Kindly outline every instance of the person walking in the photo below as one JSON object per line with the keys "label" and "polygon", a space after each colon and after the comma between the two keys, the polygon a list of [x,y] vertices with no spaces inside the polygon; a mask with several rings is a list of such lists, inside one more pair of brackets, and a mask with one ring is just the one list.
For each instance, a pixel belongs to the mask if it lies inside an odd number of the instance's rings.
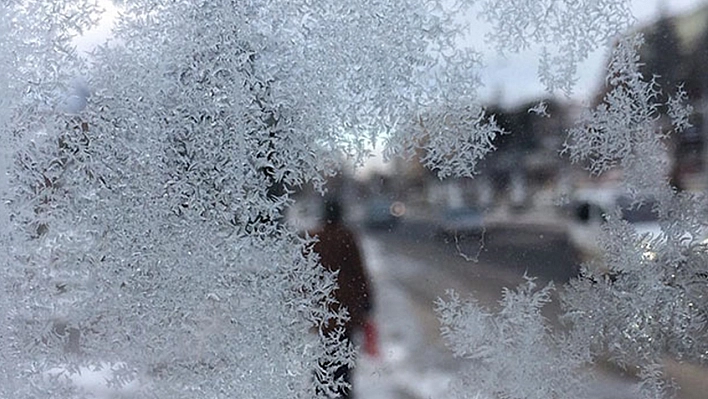
{"label": "person walking", "polygon": [[[366,270],[355,234],[343,222],[343,210],[339,201],[335,198],[327,198],[324,204],[324,224],[310,235],[318,239],[312,249],[319,254],[321,265],[328,270],[338,273],[337,278],[338,287],[334,292],[335,302],[330,310],[337,311],[343,307],[347,310],[349,318],[344,325],[344,339],[351,341],[355,334],[371,328],[372,324],[369,319],[373,308],[373,302],[370,279]],[[345,364],[336,369],[334,379],[342,378],[348,387],[339,392],[339,398],[351,398],[351,369]],[[323,330],[324,334],[330,334],[337,326],[333,319],[324,324]]]}

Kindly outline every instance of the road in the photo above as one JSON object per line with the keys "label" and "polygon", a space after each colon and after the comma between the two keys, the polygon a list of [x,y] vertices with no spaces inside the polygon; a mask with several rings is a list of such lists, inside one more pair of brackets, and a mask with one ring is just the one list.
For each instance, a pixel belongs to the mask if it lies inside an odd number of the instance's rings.
{"label": "road", "polygon": [[[463,296],[473,295],[479,303],[492,309],[497,308],[503,287],[512,288],[522,282],[524,274],[538,278],[539,285],[553,280],[559,288],[577,273],[577,260],[566,239],[563,231],[553,226],[496,226],[488,228],[482,236],[445,239],[435,236],[435,229],[424,222],[402,224],[392,231],[367,231],[362,234],[362,245],[377,288],[376,302],[382,352],[379,358],[373,359],[363,356],[355,375],[355,393],[357,397],[375,399],[447,398],[446,387],[462,366],[462,361],[453,357],[442,341],[436,316],[433,311],[433,301],[445,295],[446,290],[453,289]],[[599,399],[636,399],[633,378],[598,368],[596,372],[597,381],[593,388],[593,397]],[[557,300],[544,307],[544,315],[554,321],[560,310]]]}
{"label": "road", "polygon": [[[539,282],[555,281],[561,285],[577,274],[577,258],[567,242],[563,231],[554,226],[516,227],[489,227],[480,235],[443,238],[437,235],[434,227],[423,223],[401,225],[390,233],[380,231],[367,233],[369,238],[379,242],[393,253],[385,255],[393,258],[390,268],[402,267],[402,270],[394,270],[399,282],[426,299],[433,299],[443,293],[445,288],[454,288],[460,292],[473,294],[484,305],[495,306],[503,287],[512,287],[523,281],[524,274],[538,278]],[[417,267],[401,266],[395,261],[396,256],[416,261]]]}

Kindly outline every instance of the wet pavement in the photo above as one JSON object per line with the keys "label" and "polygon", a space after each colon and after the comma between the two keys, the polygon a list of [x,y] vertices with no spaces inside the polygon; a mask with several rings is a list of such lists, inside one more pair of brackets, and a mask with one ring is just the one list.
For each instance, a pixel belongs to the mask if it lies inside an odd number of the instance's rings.
{"label": "wet pavement", "polygon": [[[486,255],[470,242],[464,245],[435,238],[431,228],[414,225],[411,230],[401,226],[392,232],[380,231],[365,233],[362,237],[362,247],[376,287],[376,319],[379,330],[381,354],[377,359],[362,354],[354,377],[355,394],[358,399],[372,399],[449,398],[447,387],[463,367],[463,360],[454,358],[442,341],[437,320],[433,310],[433,301],[444,294],[446,289],[455,289],[463,296],[474,295],[481,304],[493,308],[500,297],[502,287],[513,287],[522,281],[523,270],[512,261],[502,261],[502,265],[493,265],[488,262],[495,257]],[[592,387],[592,397],[596,399],[640,399],[635,391],[636,379],[612,369],[599,368],[592,371],[596,379]],[[575,259],[569,259],[565,249],[557,242],[560,232],[552,233],[546,230],[546,239],[556,244],[547,246],[559,258],[571,263]],[[564,265],[540,277],[540,281],[557,280],[561,284],[569,278]],[[522,245],[524,240],[517,238],[529,234],[516,229],[516,233],[507,232],[503,235]],[[494,251],[494,247],[508,245],[490,237],[486,246],[487,251]],[[560,311],[555,303],[543,312],[549,317]],[[687,389],[677,397],[683,399],[699,399]],[[499,234],[498,225],[490,234]],[[454,251],[469,251],[463,255]],[[540,230],[534,228],[535,235]],[[520,258],[528,260],[528,255]]]}

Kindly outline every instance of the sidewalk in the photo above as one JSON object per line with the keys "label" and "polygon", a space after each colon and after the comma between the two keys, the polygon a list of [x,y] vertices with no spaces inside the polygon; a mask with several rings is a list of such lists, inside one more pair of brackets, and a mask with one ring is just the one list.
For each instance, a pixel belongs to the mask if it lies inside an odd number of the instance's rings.
{"label": "sidewalk", "polygon": [[[454,360],[438,346],[430,336],[429,326],[425,325],[432,313],[433,304],[429,303],[423,308],[397,283],[395,272],[392,273],[392,262],[399,263],[403,260],[374,240],[364,237],[362,244],[375,287],[376,303],[375,319],[378,327],[380,354],[376,359],[361,353],[354,374],[354,397],[370,399],[422,399],[447,397],[447,385],[454,377],[456,369]],[[436,332],[436,339],[440,339]]]}

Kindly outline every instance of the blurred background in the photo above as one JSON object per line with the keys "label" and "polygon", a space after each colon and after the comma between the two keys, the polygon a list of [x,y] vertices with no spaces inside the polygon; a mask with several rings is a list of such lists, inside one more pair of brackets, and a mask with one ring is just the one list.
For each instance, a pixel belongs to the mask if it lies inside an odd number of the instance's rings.
{"label": "blurred background", "polygon": [[[380,326],[382,354],[377,360],[365,357],[356,372],[355,394],[370,398],[438,398],[461,365],[443,346],[432,303],[449,288],[474,297],[482,304],[494,310],[504,287],[514,288],[526,275],[538,278],[540,284],[553,281],[561,291],[562,285],[579,273],[580,265],[600,257],[596,242],[603,214],[617,207],[624,208],[624,216],[641,234],[660,231],[650,204],[630,211],[619,187],[622,171],[617,169],[594,178],[579,164],[572,164],[561,153],[566,133],[584,105],[596,105],[606,93],[600,88],[581,101],[570,98],[530,98],[509,102],[509,93],[490,98],[486,108],[510,134],[499,137],[495,143],[498,149],[484,160],[476,177],[441,180],[415,159],[384,162],[377,156],[359,171],[344,170],[329,182],[327,190],[338,194],[345,204],[347,221],[359,233],[367,263],[372,272],[377,293],[376,317]],[[683,7],[671,13],[665,1],[641,28],[646,43],[641,52],[647,81],[654,76],[662,88],[661,101],[674,94],[681,81],[694,111],[689,129],[666,138],[670,168],[666,176],[677,190],[704,191],[708,186],[708,118],[708,6]],[[598,376],[594,396],[605,399],[636,398],[633,375],[604,363],[592,371]],[[667,361],[667,371],[682,386],[678,398],[705,398],[708,391],[708,372],[702,368]],[[287,219],[301,230],[311,229],[319,223],[322,196],[313,189],[305,187],[298,193]],[[543,310],[554,328],[561,328],[556,319],[560,310],[556,300]],[[546,103],[549,117],[527,111],[541,101]],[[593,87],[603,87],[604,80],[598,78]],[[666,115],[659,122],[670,128]]]}

